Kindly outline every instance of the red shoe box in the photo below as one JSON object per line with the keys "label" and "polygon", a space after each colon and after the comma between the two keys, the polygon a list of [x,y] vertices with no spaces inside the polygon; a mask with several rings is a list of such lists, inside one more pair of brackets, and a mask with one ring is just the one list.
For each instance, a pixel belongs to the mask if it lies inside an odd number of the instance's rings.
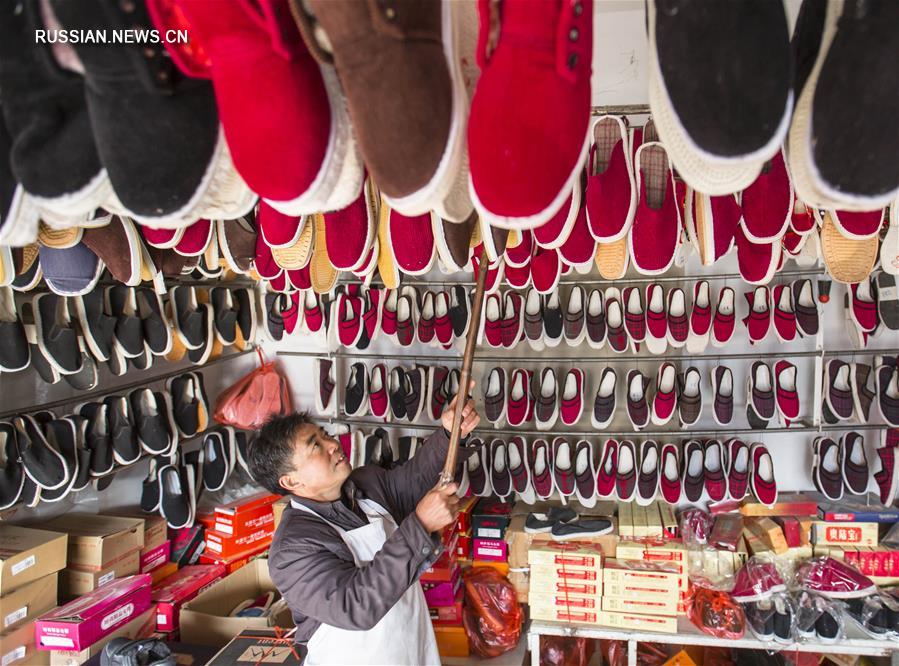
{"label": "red shoe box", "polygon": [[462,615],[463,603],[463,591],[460,589],[450,605],[434,606],[429,606],[429,614],[433,625],[440,626],[457,626],[463,623]]}
{"label": "red shoe box", "polygon": [[168,539],[161,544],[149,550],[145,549],[141,551],[140,558],[139,573],[149,573],[162,566],[168,562],[171,554],[171,543]]}
{"label": "red shoe box", "polygon": [[473,510],[471,519],[472,535],[474,539],[488,539],[499,540],[503,539],[505,531],[511,521],[511,513],[512,505],[494,498],[483,498],[477,504]]}
{"label": "red shoe box", "polygon": [[472,542],[473,543],[472,554],[473,559],[480,560],[506,562],[508,557],[508,545],[504,540],[474,538]]}
{"label": "red shoe box", "polygon": [[470,532],[459,534],[457,539],[455,552],[457,557],[464,560],[472,559],[472,536]]}
{"label": "red shoe box", "polygon": [[61,650],[80,651],[90,646],[142,614],[151,606],[150,575],[140,574],[115,581],[48,612],[37,619],[34,626],[36,647],[40,650]]}
{"label": "red shoe box", "polygon": [[272,531],[266,528],[262,528],[253,533],[244,536],[234,537],[212,530],[207,530],[205,535],[206,541],[205,553],[222,559],[228,559],[255,548],[267,547],[272,541]]}
{"label": "red shoe box", "polygon": [[427,605],[435,607],[444,606],[453,604],[458,594],[461,590],[461,567],[457,564],[450,580],[441,582],[423,582],[421,583]]}
{"label": "red shoe box", "polygon": [[471,515],[474,507],[477,503],[479,497],[475,496],[460,499],[459,507],[459,511],[455,525],[455,531],[461,533],[469,533],[471,530]]}
{"label": "red shoe box", "polygon": [[199,559],[199,564],[218,564],[224,566],[228,575],[244,566],[251,560],[267,551],[270,543],[261,543],[254,546],[247,550],[227,558],[220,558],[208,551],[203,553]]}
{"label": "red shoe box", "polygon": [[216,507],[214,511],[214,524],[210,527],[217,532],[233,537],[249,536],[266,527],[271,533],[274,529],[274,517],[272,505],[281,496],[267,493],[258,493],[232,503]]}
{"label": "red shoe box", "polygon": [[157,605],[157,631],[164,632],[171,632],[179,627],[179,615],[182,604],[190,600],[225,576],[225,568],[220,565],[192,565],[181,568],[177,573],[162,581],[152,589],[152,599]]}
{"label": "red shoe box", "polygon": [[423,582],[446,582],[451,581],[454,574],[459,565],[454,550],[447,548],[433,565],[423,572],[419,579]]}

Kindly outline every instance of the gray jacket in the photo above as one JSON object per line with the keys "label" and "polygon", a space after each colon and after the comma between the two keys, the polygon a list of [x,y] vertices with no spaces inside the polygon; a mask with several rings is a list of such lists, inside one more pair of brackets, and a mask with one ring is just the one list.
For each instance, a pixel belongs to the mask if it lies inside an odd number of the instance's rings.
{"label": "gray jacket", "polygon": [[349,530],[364,526],[368,521],[355,502],[361,497],[373,500],[388,510],[398,526],[372,561],[357,567],[352,554],[336,530],[322,519],[288,505],[274,536],[269,553],[269,569],[272,580],[290,607],[297,628],[296,641],[304,644],[322,623],[350,630],[368,630],[377,623],[443,551],[439,536],[428,533],[414,513],[417,503],[437,483],[444,464],[448,445],[447,433],[441,427],[419,447],[411,460],[390,471],[371,464],[355,469],[343,486],[341,498],[330,503],[292,497],[332,523]]}

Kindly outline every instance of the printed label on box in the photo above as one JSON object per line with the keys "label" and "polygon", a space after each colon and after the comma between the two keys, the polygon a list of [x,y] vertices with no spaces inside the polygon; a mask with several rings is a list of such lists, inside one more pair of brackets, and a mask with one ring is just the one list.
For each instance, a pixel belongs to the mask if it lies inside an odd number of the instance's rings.
{"label": "printed label on box", "polygon": [[98,587],[106,584],[110,582],[115,579],[115,571],[111,571],[98,578]]}
{"label": "printed label on box", "polygon": [[33,566],[36,564],[36,555],[31,555],[20,562],[16,564],[11,567],[11,574],[15,576]]}
{"label": "printed label on box", "polygon": [[12,651],[6,654],[0,659],[0,663],[3,666],[7,666],[12,663],[16,661],[25,657],[26,653],[26,646],[20,646]]}
{"label": "printed label on box", "polygon": [[502,532],[500,529],[490,528],[479,528],[477,532],[476,536],[480,538],[489,538],[498,539],[502,538]]}
{"label": "printed label on box", "polygon": [[229,535],[233,535],[234,531],[233,527],[229,524],[220,522],[215,522],[215,530]]}
{"label": "printed label on box", "polygon": [[4,628],[8,627],[12,624],[22,619],[27,616],[28,607],[26,605],[13,612],[6,615],[4,619]]}

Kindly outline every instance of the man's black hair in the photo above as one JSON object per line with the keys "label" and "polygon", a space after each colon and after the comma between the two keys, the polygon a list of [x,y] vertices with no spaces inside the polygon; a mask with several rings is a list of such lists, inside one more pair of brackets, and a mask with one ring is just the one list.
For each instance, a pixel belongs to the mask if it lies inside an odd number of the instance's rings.
{"label": "man's black hair", "polygon": [[265,424],[249,448],[247,461],[254,480],[270,492],[286,496],[289,492],[279,484],[280,477],[294,470],[292,460],[297,431],[305,425],[314,425],[307,412],[298,412],[285,416],[273,416]]}

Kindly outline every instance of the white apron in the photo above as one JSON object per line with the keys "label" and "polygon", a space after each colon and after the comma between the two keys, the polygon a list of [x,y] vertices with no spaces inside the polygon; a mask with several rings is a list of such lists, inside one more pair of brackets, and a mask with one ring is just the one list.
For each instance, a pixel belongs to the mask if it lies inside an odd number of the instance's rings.
{"label": "white apron", "polygon": [[[421,586],[414,582],[375,626],[368,630],[348,630],[324,624],[317,628],[307,643],[308,653],[303,666],[373,665],[398,666],[405,664],[417,666],[437,665],[441,663],[431,622]],[[396,523],[385,509],[372,500],[361,499],[358,504],[370,521],[366,526],[347,531],[322,518],[336,530],[352,553],[357,566],[371,561],[380,550],[386,540],[397,528]],[[321,518],[316,512],[297,502],[291,501],[293,507]]]}

